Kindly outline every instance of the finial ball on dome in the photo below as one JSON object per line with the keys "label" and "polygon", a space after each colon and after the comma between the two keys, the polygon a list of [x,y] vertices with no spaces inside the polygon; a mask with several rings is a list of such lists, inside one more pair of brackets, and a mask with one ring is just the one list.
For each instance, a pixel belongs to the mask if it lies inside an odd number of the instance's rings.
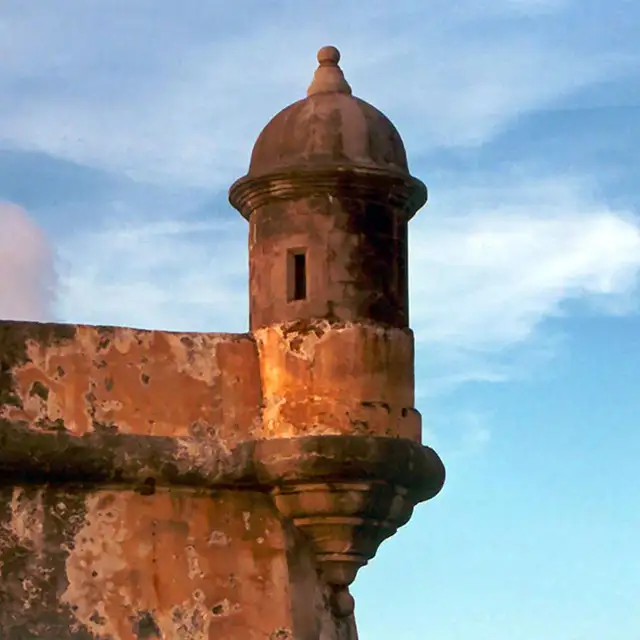
{"label": "finial ball on dome", "polygon": [[332,46],[324,46],[318,51],[317,58],[319,64],[324,65],[337,65],[340,60],[340,52],[336,47]]}

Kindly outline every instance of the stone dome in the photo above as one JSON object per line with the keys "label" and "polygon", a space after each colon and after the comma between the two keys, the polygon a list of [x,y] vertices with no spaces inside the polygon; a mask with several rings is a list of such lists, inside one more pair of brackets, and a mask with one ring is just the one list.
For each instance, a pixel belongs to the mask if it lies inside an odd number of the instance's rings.
{"label": "stone dome", "polygon": [[339,67],[340,53],[335,47],[323,47],[318,53],[319,66],[305,98],[291,105],[280,112],[266,125],[254,145],[247,177],[253,178],[294,168],[328,168],[332,166],[346,166],[405,174],[409,173],[405,148],[397,129],[384,114],[368,103],[352,95],[351,89]]}

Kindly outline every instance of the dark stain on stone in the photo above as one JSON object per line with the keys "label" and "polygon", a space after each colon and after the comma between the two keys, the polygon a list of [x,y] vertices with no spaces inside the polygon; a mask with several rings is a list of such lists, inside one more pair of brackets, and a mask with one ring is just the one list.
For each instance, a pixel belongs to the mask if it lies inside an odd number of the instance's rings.
{"label": "dark stain on stone", "polygon": [[107,326],[96,326],[95,328],[99,336],[98,346],[98,350],[103,350],[107,348],[110,344],[115,334],[115,327]]}
{"label": "dark stain on stone", "polygon": [[103,616],[101,616],[97,611],[93,611],[95,612],[89,617],[90,621],[97,625],[102,626],[105,624],[106,620]]}
{"label": "dark stain on stone", "polygon": [[49,324],[8,321],[2,320],[0,324],[0,406],[7,405],[22,408],[22,400],[15,391],[14,368],[25,364],[29,359],[27,353],[27,344],[30,339],[44,346],[55,344],[75,337],[76,327],[72,325]]}
{"label": "dark stain on stone", "polygon": [[42,400],[47,401],[49,394],[49,388],[40,381],[35,381],[32,385],[29,392],[29,396],[39,396]]}
{"label": "dark stain on stone", "polygon": [[44,419],[39,419],[35,424],[35,426],[46,431],[67,431],[66,426],[62,418],[58,418],[54,420]]}
{"label": "dark stain on stone", "polygon": [[30,550],[22,545],[16,543],[13,547],[8,548],[0,556],[2,562],[0,572],[0,576],[4,581],[8,580],[11,576],[17,577],[18,576],[26,577],[25,571],[30,555]]}
{"label": "dark stain on stone", "polygon": [[114,386],[114,381],[113,377],[106,377],[104,383],[105,388],[108,392],[112,391],[112,390]]}
{"label": "dark stain on stone", "polygon": [[[92,634],[76,620],[70,607],[59,600],[67,586],[65,564],[73,539],[82,525],[85,515],[84,499],[87,491],[79,486],[70,485],[66,487],[1,486],[0,491],[0,562],[2,569],[0,584],[0,625],[3,640],[25,640],[51,638],[58,640],[94,640]],[[32,531],[32,538],[25,540],[19,539],[11,528],[12,514],[12,502],[20,507],[27,507],[27,501],[39,507],[34,512],[42,524],[41,535]],[[42,536],[37,546],[33,541],[38,535]],[[66,507],[62,516],[59,509],[62,504]]]}
{"label": "dark stain on stone", "polygon": [[136,486],[144,483],[152,469],[159,484],[204,487],[217,483],[219,478],[229,477],[228,483],[234,483],[237,473],[244,474],[250,467],[251,461],[242,456],[238,466],[231,454],[219,451],[202,465],[194,466],[193,461],[183,456],[182,448],[174,438],[161,436],[144,436],[120,433],[110,428],[98,428],[79,437],[61,430],[54,433],[32,429],[26,423],[0,418],[0,471],[4,482],[29,483],[47,482],[56,484],[79,481],[107,483],[116,482]]}
{"label": "dark stain on stone", "polygon": [[13,392],[13,378],[11,375],[0,369],[0,406],[13,406],[22,409],[23,407],[22,402],[19,396]]}
{"label": "dark stain on stone", "polygon": [[299,336],[297,336],[290,341],[290,347],[293,352],[299,352],[304,342],[303,337]]}
{"label": "dark stain on stone", "polygon": [[93,430],[99,433],[110,434],[114,434],[118,432],[118,429],[116,424],[109,422],[102,422],[93,420],[92,425]]}
{"label": "dark stain on stone", "polygon": [[116,327],[107,325],[96,325],[95,328],[97,332],[101,335],[110,336],[114,336],[116,331]]}
{"label": "dark stain on stone", "polygon": [[184,618],[184,614],[182,609],[179,607],[177,607],[173,610],[172,615],[172,620],[174,623],[178,623],[178,624],[182,622]]}
{"label": "dark stain on stone", "polygon": [[144,373],[142,373],[141,376],[141,380],[143,384],[148,385],[150,380],[150,376],[148,374]]}
{"label": "dark stain on stone", "polygon": [[391,413],[391,408],[389,404],[385,402],[381,401],[362,401],[361,404],[363,407],[376,409],[379,408],[383,408],[387,413]]}
{"label": "dark stain on stone", "polygon": [[368,430],[368,421],[358,418],[353,418],[348,411],[346,414],[350,424],[356,432],[360,431],[364,433]]}
{"label": "dark stain on stone", "polygon": [[153,495],[156,490],[156,480],[151,477],[147,477],[141,484],[136,487],[137,492],[142,495]]}
{"label": "dark stain on stone", "polygon": [[205,439],[209,442],[216,439],[219,439],[219,428],[215,425],[208,424],[207,422],[201,421],[195,421],[189,425],[189,435],[199,440]]}
{"label": "dark stain on stone", "polygon": [[140,611],[133,623],[133,633],[136,634],[136,640],[152,640],[162,637],[160,629],[155,619],[150,611]]}

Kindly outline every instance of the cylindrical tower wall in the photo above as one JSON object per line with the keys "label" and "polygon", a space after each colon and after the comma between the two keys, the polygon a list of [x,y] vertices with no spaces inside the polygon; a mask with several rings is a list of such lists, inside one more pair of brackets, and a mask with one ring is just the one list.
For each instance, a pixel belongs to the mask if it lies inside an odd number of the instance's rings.
{"label": "cylindrical tower wall", "polygon": [[326,321],[309,323],[302,322],[272,325],[254,332],[259,349],[263,399],[261,437],[291,437],[334,434],[405,438],[421,442],[421,416],[414,407],[414,337],[410,330],[359,323],[332,324]]}
{"label": "cylindrical tower wall", "polygon": [[407,253],[407,216],[405,211],[374,201],[325,193],[292,200],[277,200],[266,203],[252,212],[250,218],[250,313],[252,330],[283,322],[326,319],[332,322],[370,322],[403,329],[408,326]]}

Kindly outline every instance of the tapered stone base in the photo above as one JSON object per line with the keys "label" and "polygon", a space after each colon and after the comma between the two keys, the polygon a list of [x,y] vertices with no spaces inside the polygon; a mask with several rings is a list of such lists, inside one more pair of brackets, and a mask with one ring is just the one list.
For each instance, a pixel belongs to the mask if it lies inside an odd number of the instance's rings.
{"label": "tapered stone base", "polygon": [[[411,441],[391,438],[317,437],[279,441],[266,441],[258,444],[263,471],[280,474],[272,493],[277,509],[311,540],[320,574],[334,591],[333,603],[335,615],[348,616],[353,612],[354,602],[347,589],[356,578],[358,570],[374,557],[381,543],[408,522],[416,504],[437,494],[444,483],[444,468],[436,453]],[[402,465],[393,466],[382,464],[383,459],[393,460],[404,457]]]}

